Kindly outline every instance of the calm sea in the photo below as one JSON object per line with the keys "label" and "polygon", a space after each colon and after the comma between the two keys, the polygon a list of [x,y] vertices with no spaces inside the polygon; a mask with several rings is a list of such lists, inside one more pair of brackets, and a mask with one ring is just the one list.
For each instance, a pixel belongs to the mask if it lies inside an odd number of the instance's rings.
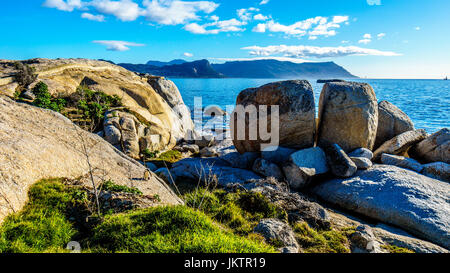
{"label": "calm sea", "polygon": [[[426,129],[428,133],[433,133],[445,127],[450,127],[450,81],[438,80],[395,80],[373,79],[359,79],[354,81],[369,83],[375,91],[379,101],[386,100],[394,104],[405,112],[413,121],[417,129],[418,128]],[[225,110],[227,105],[235,105],[237,95],[244,89],[252,87],[257,87],[271,82],[283,80],[281,79],[172,79],[178,87],[186,104],[192,109],[194,105],[194,97],[202,97],[203,106],[216,105],[221,107]],[[313,87],[316,99],[316,108],[323,85],[316,83],[316,80],[309,80]]]}

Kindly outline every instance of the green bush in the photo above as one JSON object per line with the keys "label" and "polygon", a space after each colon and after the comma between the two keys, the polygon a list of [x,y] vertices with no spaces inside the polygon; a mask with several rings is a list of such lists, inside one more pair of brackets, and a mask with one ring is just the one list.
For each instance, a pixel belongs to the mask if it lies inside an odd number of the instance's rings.
{"label": "green bush", "polygon": [[38,82],[32,90],[33,93],[36,97],[34,101],[33,100],[33,105],[43,108],[52,110],[57,112],[61,112],[61,110],[65,107],[66,103],[66,100],[61,98],[53,98],[51,94],[50,94],[48,90],[48,86],[44,83],[42,82]]}
{"label": "green bush", "polygon": [[237,236],[223,229],[202,213],[184,206],[177,206],[173,207],[161,207],[135,211],[131,213],[108,216],[103,223],[94,229],[94,234],[90,243],[95,252],[128,252],[151,253],[261,253],[274,252],[273,248],[259,241]]}

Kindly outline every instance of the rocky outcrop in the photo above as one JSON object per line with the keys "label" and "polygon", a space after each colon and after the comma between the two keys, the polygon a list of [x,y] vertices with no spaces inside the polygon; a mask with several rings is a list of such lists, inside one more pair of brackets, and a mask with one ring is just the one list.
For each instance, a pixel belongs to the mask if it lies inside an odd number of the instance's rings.
{"label": "rocky outcrop", "polygon": [[270,147],[267,149],[262,151],[261,154],[262,158],[266,160],[280,165],[289,159],[289,156],[297,151],[298,150],[277,146],[279,147]]}
{"label": "rocky outcrop", "polygon": [[386,154],[382,154],[381,158],[381,162],[386,165],[393,165],[398,167],[403,168],[409,169],[419,173],[423,170],[423,166],[420,163],[413,159],[404,157],[402,156],[398,156]]}
{"label": "rocky outcrop", "polygon": [[259,174],[265,177],[272,177],[276,179],[281,181],[285,179],[283,173],[279,167],[275,164],[260,158],[255,161],[253,166],[252,169],[254,172]]}
{"label": "rocky outcrop", "polygon": [[350,177],[355,174],[358,168],[352,160],[348,156],[340,146],[336,144],[331,145],[325,148],[325,152],[328,165],[334,175],[338,177]]}
{"label": "rocky outcrop", "polygon": [[298,190],[308,186],[314,176],[327,173],[329,170],[327,163],[325,154],[323,150],[319,147],[304,149],[292,154],[289,158],[289,161],[283,165],[283,170],[285,174],[286,178],[290,185],[292,189]]}
{"label": "rocky outcrop", "polygon": [[[172,109],[171,105],[178,106],[182,103],[176,90],[168,80],[155,80],[155,88],[159,87],[159,93],[148,83],[149,79],[145,76],[140,76],[119,66],[107,62],[84,59],[32,59],[23,62],[35,70],[37,77],[34,83],[29,86],[31,88],[36,84],[41,81],[48,85],[49,92],[57,96],[68,96],[74,93],[80,85],[96,91],[100,91],[111,96],[116,95],[122,99],[122,104],[128,109],[140,117],[144,123],[151,127],[153,132],[157,132],[160,137],[157,146],[163,146],[169,149],[174,146],[173,139],[178,140],[185,138],[192,124],[189,113],[185,111],[180,114]],[[0,62],[0,92],[13,98],[15,90],[10,87],[15,83],[14,76],[17,72],[14,65],[15,61],[4,61]]]}
{"label": "rocky outcrop", "polygon": [[428,240],[446,248],[450,248],[450,220],[448,216],[450,212],[450,184],[429,178],[411,171],[392,166],[376,165],[372,169],[357,172],[356,176],[348,179],[335,179],[327,181],[311,190],[324,200],[347,210],[355,212],[377,220],[397,226],[417,236]]}
{"label": "rocky outcrop", "polygon": [[299,253],[299,246],[296,240],[295,235],[291,227],[287,224],[278,219],[262,219],[259,224],[255,227],[254,232],[261,234],[265,238],[267,242],[272,243],[278,243],[284,246],[280,249],[282,253]]}
{"label": "rocky outcrop", "polygon": [[373,166],[373,165],[372,161],[367,158],[363,157],[350,157],[350,158],[359,170],[363,170],[368,169]]}
{"label": "rocky outcrop", "polygon": [[190,158],[188,159],[184,159],[172,165],[171,173],[178,179],[179,178],[189,179],[195,181],[201,181],[207,183],[216,183],[224,187],[230,184],[244,184],[248,181],[261,179],[261,177],[250,171],[231,167],[227,162],[218,158]]}
{"label": "rocky outcrop", "polygon": [[26,201],[28,188],[34,183],[41,179],[56,177],[63,177],[72,179],[83,177],[83,181],[89,186],[89,182],[86,178],[89,171],[88,161],[92,168],[95,180],[99,182],[103,179],[109,179],[120,185],[132,185],[148,195],[158,195],[161,200],[157,205],[182,204],[181,200],[170,190],[166,184],[154,175],[150,175],[149,180],[145,179],[147,168],[120,152],[99,136],[87,132],[74,125],[70,120],[55,112],[23,104],[17,103],[6,97],[0,95],[0,221],[9,213],[20,210]]}
{"label": "rocky outcrop", "polygon": [[386,142],[375,151],[373,161],[379,161],[383,153],[395,155],[402,155],[406,153],[409,149],[409,148],[423,140],[427,137],[426,131],[422,129],[419,130],[409,131],[401,134],[397,136]]}
{"label": "rocky outcrop", "polygon": [[377,134],[375,144],[375,149],[381,146],[382,144],[398,135],[399,135],[405,132],[414,130],[414,125],[410,118],[407,115],[394,105],[387,101],[381,101],[378,105],[378,113],[379,113]]}
{"label": "rocky outcrop", "polygon": [[372,160],[373,156],[373,152],[365,148],[359,148],[348,154],[349,157],[362,157],[366,158],[370,160]]}
{"label": "rocky outcrop", "polygon": [[378,108],[376,96],[371,86],[364,83],[345,82],[343,83],[329,83],[324,85],[320,98],[319,107],[318,146],[325,147],[333,144],[337,144],[344,149],[345,152],[350,152],[358,148],[367,148],[372,151],[375,140],[378,123]]}
{"label": "rocky outcrop", "polygon": [[433,162],[445,162],[450,164],[450,131],[448,128],[444,128],[416,145],[411,149],[411,155],[412,155],[428,163]]}
{"label": "rocky outcrop", "polygon": [[422,173],[426,176],[443,181],[448,182],[450,183],[450,164],[449,164],[442,162],[434,162],[436,163],[432,163],[424,165]]}
{"label": "rocky outcrop", "polygon": [[[272,117],[274,113],[270,112],[271,106],[279,106],[279,133],[275,132],[279,138],[279,145],[288,148],[300,149],[314,146],[315,122],[315,110],[313,89],[308,81],[285,81],[281,82],[271,83],[257,88],[253,88],[242,91],[237,98],[236,105],[251,108],[255,107],[253,113],[258,113],[257,118],[246,116],[246,118],[238,106],[231,116],[232,122],[231,127],[234,145],[240,153],[251,152],[260,152],[266,148],[260,144],[270,144],[270,141],[262,137],[258,132],[261,122],[260,118],[264,118],[269,129],[276,130],[275,125],[271,123]],[[259,116],[261,113],[259,106],[267,106],[267,118]],[[252,139],[252,134],[255,134],[256,138]],[[241,136],[245,136],[241,140]]]}

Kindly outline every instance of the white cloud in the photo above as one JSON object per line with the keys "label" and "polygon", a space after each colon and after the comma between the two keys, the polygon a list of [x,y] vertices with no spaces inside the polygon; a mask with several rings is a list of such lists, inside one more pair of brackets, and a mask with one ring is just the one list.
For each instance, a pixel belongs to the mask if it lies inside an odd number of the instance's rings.
{"label": "white cloud", "polygon": [[347,22],[350,18],[347,16],[336,16],[332,17],[331,21],[326,17],[316,16],[318,17],[311,18],[301,21],[295,23],[291,25],[283,25],[272,20],[263,24],[260,24],[252,30],[255,32],[279,32],[283,33],[287,35],[299,36],[303,36],[307,35],[315,37],[316,36],[334,36],[337,34],[335,29],[340,28],[340,24]]}
{"label": "white cloud", "polygon": [[213,2],[207,1],[191,1],[193,2],[182,1],[174,0],[176,1],[164,0],[144,0],[143,4],[146,8],[145,15],[148,20],[164,25],[171,25],[184,24],[190,21],[199,20],[200,18],[198,13],[202,13],[209,14],[215,11],[219,5]]}
{"label": "white cloud", "polygon": [[129,47],[141,47],[146,45],[144,44],[142,44],[124,41],[104,40],[96,40],[98,41],[93,41],[93,43],[104,45],[107,47],[107,50],[112,51],[126,51],[130,49]]}
{"label": "white cloud", "polygon": [[240,9],[239,8],[236,12],[240,20],[245,21],[250,21],[253,17],[253,12],[257,12],[261,11],[257,8],[252,7],[245,9],[246,8]]}
{"label": "white cloud", "polygon": [[123,21],[134,21],[143,15],[147,20],[164,25],[170,25],[185,24],[191,21],[200,20],[200,13],[209,14],[215,11],[219,5],[210,1],[192,1],[170,0],[143,0],[141,6],[133,0],[93,0],[89,1],[73,0],[46,0],[43,6],[71,12],[75,9],[82,9],[87,12],[92,9],[103,15],[112,15]]}
{"label": "white cloud", "polygon": [[418,26],[416,27],[415,28],[416,31],[420,31],[421,29],[422,28]]}
{"label": "white cloud", "polygon": [[217,34],[223,32],[238,32],[245,31],[245,29],[241,27],[247,24],[246,22],[242,22],[236,19],[231,19],[229,20],[217,21],[210,23],[200,25],[196,23],[192,23],[185,26],[184,29],[192,33],[197,34]]}
{"label": "white cloud", "polygon": [[370,34],[364,34],[363,37],[365,39],[372,39],[372,35]]}
{"label": "white cloud", "polygon": [[264,5],[268,3],[269,3],[270,0],[263,0],[258,4],[260,5]]}
{"label": "white cloud", "polygon": [[74,10],[76,8],[81,8],[83,4],[81,1],[82,0],[70,0],[66,1],[62,0],[46,0],[43,5],[45,7],[51,8],[55,8],[62,11],[66,11],[70,12]]}
{"label": "white cloud", "polygon": [[254,57],[250,58],[207,58],[211,60],[215,60],[224,62],[241,61],[246,61],[265,60],[271,60],[286,61],[296,63],[312,62],[312,61],[295,58],[283,57]]}
{"label": "white cloud", "polygon": [[195,56],[191,53],[185,52],[187,53],[182,54],[186,57],[190,57],[188,58]]}
{"label": "white cloud", "polygon": [[363,40],[359,40],[358,43],[363,44],[368,44],[372,41],[369,39],[361,39]]}
{"label": "white cloud", "polygon": [[139,16],[143,15],[144,10],[139,7],[139,5],[131,0],[122,0],[118,1],[102,0],[94,0],[87,5],[94,7],[100,13],[108,15],[112,15],[123,21],[132,21],[136,20]]}
{"label": "white cloud", "polygon": [[254,32],[263,33],[266,31],[266,24],[262,23],[264,24],[258,24],[254,27],[252,31]]}
{"label": "white cloud", "polygon": [[284,57],[297,58],[301,58],[310,57],[319,58],[340,57],[352,55],[357,55],[362,56],[366,55],[379,56],[397,56],[401,55],[394,52],[385,51],[381,51],[373,49],[367,49],[354,46],[341,47],[329,47],[299,46],[295,46],[280,45],[276,46],[269,46],[265,47],[255,46],[245,47],[241,49],[246,50],[252,55],[259,56],[264,56],[266,57],[276,55],[283,55]]}
{"label": "white cloud", "polygon": [[379,33],[377,36],[377,37],[379,40],[385,37],[386,35],[386,33]]}
{"label": "white cloud", "polygon": [[264,21],[268,19],[270,17],[266,16],[265,16],[261,14],[258,14],[254,16],[253,19],[255,20],[259,20]]}
{"label": "white cloud", "polygon": [[221,18],[217,17],[219,16],[213,15],[208,18],[213,21],[217,21]]}
{"label": "white cloud", "polygon": [[88,13],[82,13],[81,17],[85,19],[91,20],[94,21],[103,22],[105,21],[105,17],[102,15],[95,15]]}
{"label": "white cloud", "polygon": [[312,40],[316,40],[317,38],[317,36],[309,36],[309,38],[307,39]]}

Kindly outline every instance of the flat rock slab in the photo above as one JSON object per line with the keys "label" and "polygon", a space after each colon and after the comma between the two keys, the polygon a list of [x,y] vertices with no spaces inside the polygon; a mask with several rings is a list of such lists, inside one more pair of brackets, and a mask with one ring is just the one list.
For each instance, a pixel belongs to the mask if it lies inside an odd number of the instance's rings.
{"label": "flat rock slab", "polygon": [[392,225],[398,226],[415,235],[421,237],[444,247],[450,250],[450,184],[426,177],[411,171],[392,166],[380,165],[375,165],[371,170],[358,171],[355,177],[347,179],[332,179],[317,186],[311,190],[324,200],[340,207]]}
{"label": "flat rock slab", "polygon": [[207,182],[214,180],[221,186],[226,186],[230,184],[243,184],[250,180],[257,180],[263,178],[258,175],[248,170],[233,168],[225,161],[218,158],[188,158],[180,161],[172,165],[171,173],[178,178],[187,178],[195,180],[200,180]]}
{"label": "flat rock slab", "polygon": [[386,142],[374,152],[374,156],[373,161],[379,161],[383,153],[395,155],[401,155],[408,151],[409,148],[425,139],[427,136],[426,130],[421,129],[420,130],[408,131],[397,136],[391,139]]}

